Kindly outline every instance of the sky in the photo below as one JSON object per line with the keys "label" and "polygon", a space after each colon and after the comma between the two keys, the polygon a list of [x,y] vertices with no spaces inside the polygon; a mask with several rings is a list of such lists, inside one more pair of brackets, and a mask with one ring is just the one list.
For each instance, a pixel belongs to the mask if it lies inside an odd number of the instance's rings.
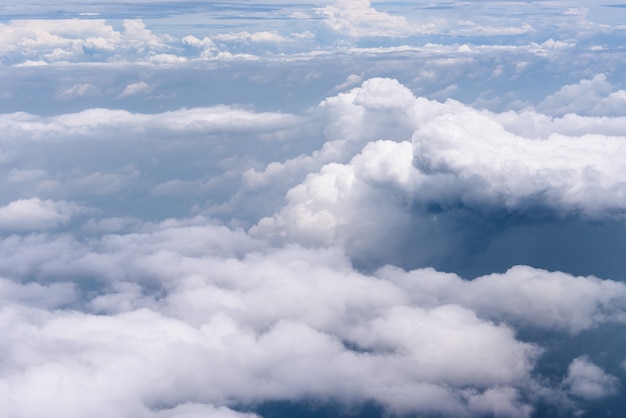
{"label": "sky", "polygon": [[378,1],[176,1],[5,0],[0,11],[0,417],[197,418],[606,417],[626,414],[626,81],[626,4],[615,1]]}

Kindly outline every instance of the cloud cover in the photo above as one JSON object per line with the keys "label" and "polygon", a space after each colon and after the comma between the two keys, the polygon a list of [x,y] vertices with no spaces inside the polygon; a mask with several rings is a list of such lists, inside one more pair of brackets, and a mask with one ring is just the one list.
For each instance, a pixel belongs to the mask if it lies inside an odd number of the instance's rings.
{"label": "cloud cover", "polygon": [[[596,13],[604,9],[570,10],[558,4],[483,3],[489,15],[466,3],[431,4],[416,11],[396,2],[330,2],[315,6],[274,2],[215,6],[145,2],[149,8],[118,3],[100,15],[57,20],[19,17],[26,6],[15,4],[14,18],[0,26],[0,58],[4,76],[17,82],[3,87],[0,150],[0,411],[8,416],[39,417],[61,409],[66,416],[227,417],[282,416],[267,405],[302,405],[313,415],[361,416],[364,406],[375,405],[375,416],[534,417],[561,415],[603,416],[623,411],[625,291],[621,250],[626,243],[622,92],[618,74],[624,63],[613,41],[624,29]],[[93,2],[79,4],[90,12]]]}
{"label": "cloud cover", "polygon": [[[408,270],[384,264],[410,264],[417,253],[427,264],[443,254],[464,249],[452,240],[471,241],[473,232],[452,228],[468,219],[487,231],[508,215],[532,224],[574,217],[589,221],[622,220],[620,161],[614,159],[624,139],[606,134],[611,124],[594,124],[594,117],[578,116],[589,135],[567,136],[558,118],[548,119],[540,129],[544,137],[524,137],[514,133],[534,111],[495,113],[479,111],[455,101],[437,102],[417,97],[394,79],[371,79],[351,90],[326,99],[312,115],[326,125],[326,141],[319,150],[255,173],[257,186],[286,191],[285,206],[245,231],[202,216],[152,223],[139,220],[92,217],[81,226],[86,239],[70,231],[5,236],[0,243],[0,272],[4,277],[3,336],[3,409],[17,415],[42,416],[52,408],[62,408],[77,416],[94,413],[124,416],[171,416],[188,411],[222,416],[248,413],[264,402],[315,400],[356,405],[374,401],[393,414],[532,416],[538,402],[567,410],[617,393],[617,379],[580,352],[565,364],[562,380],[552,384],[541,377],[540,360],[548,348],[534,334],[551,333],[564,348],[572,338],[602,327],[626,322],[626,284],[523,266],[469,280],[429,268]],[[205,134],[217,126],[244,132],[280,129],[304,116],[274,114],[262,115],[236,109],[197,109],[153,116],[98,110],[35,122],[28,114],[9,132],[28,132],[35,143],[95,140],[104,128],[127,125],[133,135],[159,123],[170,131]],[[7,217],[14,206],[49,208],[39,225],[31,214],[31,231],[58,225],[66,203],[29,199],[6,204]],[[282,177],[296,168],[302,173],[302,184],[263,182],[263,177]],[[250,193],[251,169],[240,169],[240,197]],[[14,171],[11,178],[29,180],[45,174],[40,172]],[[366,274],[352,266],[376,255]],[[603,187],[579,173],[597,170]],[[561,160],[547,159],[552,146],[560,148]],[[90,394],[87,402],[70,395],[86,388]],[[397,252],[408,242],[416,243],[408,253]],[[238,119],[255,121],[245,128]],[[150,138],[153,147],[164,139]]]}

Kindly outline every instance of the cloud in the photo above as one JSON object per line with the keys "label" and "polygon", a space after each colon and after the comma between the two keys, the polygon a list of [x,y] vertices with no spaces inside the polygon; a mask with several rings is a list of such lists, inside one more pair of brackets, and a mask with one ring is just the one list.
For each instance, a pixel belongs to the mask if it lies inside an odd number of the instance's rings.
{"label": "cloud", "polygon": [[340,85],[335,86],[334,90],[339,91],[346,89],[346,88],[354,86],[356,84],[360,83],[362,80],[361,76],[354,74],[350,74],[343,83],[339,84]]}
{"label": "cloud", "polygon": [[370,37],[374,36],[397,37],[406,37],[416,32],[418,28],[413,26],[402,16],[394,16],[384,12],[380,12],[373,8],[368,0],[349,1],[339,0],[331,5],[318,9],[318,12],[325,17],[327,25],[332,29],[352,37]]}
{"label": "cloud", "polygon": [[384,267],[377,275],[393,282],[411,292],[417,304],[432,303],[454,303],[470,307],[482,315],[495,319],[499,318],[519,325],[543,329],[564,330],[574,334],[600,325],[606,322],[626,322],[624,314],[626,310],[626,286],[620,282],[598,279],[594,277],[576,277],[558,272],[550,272],[525,266],[516,266],[501,274],[491,274],[467,281],[453,274],[437,273],[431,270],[417,270],[407,273],[394,267]]}
{"label": "cloud", "polygon": [[262,31],[253,33],[246,32],[223,34],[219,34],[214,38],[218,40],[230,42],[234,41],[247,42],[284,42],[288,39],[284,37],[275,32]]}
{"label": "cloud", "polygon": [[[323,164],[286,194],[287,204],[274,216],[264,218],[250,230],[252,234],[309,245],[345,245],[352,256],[364,260],[382,259],[383,264],[399,260],[386,258],[387,251],[380,252],[377,242],[388,242],[388,256],[396,258],[403,248],[418,246],[425,260],[454,248],[473,234],[489,236],[489,226],[512,217],[528,223],[537,215],[537,220],[576,217],[599,220],[623,219],[624,211],[622,169],[623,137],[589,133],[579,136],[560,134],[560,122],[546,124],[541,138],[525,137],[510,131],[498,122],[499,115],[473,109],[452,101],[440,103],[414,97],[406,88],[393,80],[371,79],[358,88],[325,101],[333,115],[325,132],[330,140],[312,157]],[[469,222],[479,229],[464,237],[439,243],[436,237],[454,234],[460,224]],[[528,117],[508,112],[506,118]],[[522,126],[521,120],[506,125]],[[423,249],[424,242],[432,243]]]}
{"label": "cloud", "polygon": [[53,63],[58,62],[88,62],[127,59],[136,54],[149,56],[158,52],[170,50],[168,44],[174,41],[172,37],[153,35],[140,19],[123,20],[124,31],[117,31],[103,19],[51,19],[49,20],[14,20],[0,26],[0,58],[5,62],[20,64],[31,62]]}
{"label": "cloud", "polygon": [[619,385],[619,380],[615,377],[608,374],[584,357],[575,358],[568,368],[568,374],[563,383],[572,395],[585,399],[600,399],[617,393]]}
{"label": "cloud", "polygon": [[[374,409],[373,415],[453,417],[571,415],[601,409],[619,417],[623,376],[616,372],[624,360],[620,338],[626,325],[623,249],[626,244],[623,110],[621,24],[601,24],[603,5],[567,11],[571,5],[485,2],[481,4],[436,2],[422,7],[399,2],[246,3],[130,2],[62,4],[66,20],[51,19],[52,5],[8,1],[7,20],[0,28],[0,59],[7,86],[0,98],[0,230],[0,409],[6,415],[37,417],[61,409],[67,417],[97,416],[144,417],[191,416],[250,418],[266,415],[267,408],[315,408],[314,414],[343,416]],[[23,20],[37,13],[43,20]]]}
{"label": "cloud", "polygon": [[[3,281],[5,302],[0,312],[5,360],[1,365],[3,392],[14,401],[2,405],[5,412],[35,415],[60,406],[76,416],[97,410],[120,416],[164,414],[174,411],[205,411],[229,415],[269,400],[301,401],[312,397],[320,401],[358,404],[374,400],[390,412],[479,416],[497,411],[511,417],[529,417],[533,408],[526,400],[560,388],[542,386],[534,371],[542,350],[541,342],[519,340],[517,331],[529,325],[551,332],[567,329],[575,331],[624,317],[624,284],[543,271],[525,267],[471,281],[429,269],[408,272],[389,267],[369,276],[354,270],[345,254],[338,248],[308,249],[296,246],[273,248],[239,230],[230,229],[202,218],[135,224],[135,233],[109,233],[79,241],[67,235],[33,235],[0,240],[0,272],[11,277],[30,275],[48,286]],[[579,399],[593,399],[590,385],[608,394],[616,382],[587,361],[574,361],[561,387]],[[80,387],[87,390],[89,403],[72,395]],[[71,303],[72,309],[46,310]],[[90,277],[92,282],[82,283],[80,278]],[[66,280],[76,277],[76,287]]]}
{"label": "cloud", "polygon": [[537,109],[552,115],[556,115],[561,116],[570,113],[582,115],[625,116],[622,111],[626,98],[626,91],[622,90],[613,92],[613,87],[604,74],[600,74],[589,80],[583,80],[576,84],[564,86],[557,92],[547,97],[537,105]]}
{"label": "cloud", "polygon": [[77,84],[67,88],[58,91],[56,97],[61,100],[67,100],[80,97],[84,97],[95,96],[101,93],[96,86],[88,83],[82,84]]}
{"label": "cloud", "polygon": [[80,206],[70,202],[62,201],[42,200],[38,198],[31,198],[29,199],[22,199],[11,202],[4,206],[0,207],[0,229],[7,231],[19,231],[42,230],[51,229],[67,223],[76,215],[80,214],[85,209]]}
{"label": "cloud", "polygon": [[121,93],[116,98],[123,98],[131,96],[142,95],[148,94],[154,90],[154,87],[142,81],[140,82],[134,83],[127,85]]}
{"label": "cloud", "polygon": [[[2,366],[4,388],[14,401],[4,411],[36,414],[40,408],[64,407],[78,416],[95,409],[127,417],[144,409],[174,408],[195,399],[228,408],[269,399],[301,399],[312,395],[324,400],[375,400],[398,412],[429,411],[465,413],[495,406],[490,397],[509,408],[514,416],[527,416],[528,408],[520,400],[516,382],[527,380],[538,351],[533,345],[515,340],[512,329],[479,318],[469,309],[452,305],[423,308],[405,304],[403,292],[392,285],[354,272],[338,251],[313,251],[294,248],[268,252],[243,235],[221,227],[162,224],[150,233],[108,236],[86,252],[76,242],[64,250],[70,257],[55,265],[45,258],[39,274],[72,275],[75,269],[107,278],[111,286],[88,303],[99,315],[70,311],[46,311],[6,304],[0,317],[7,333],[1,345],[4,349],[17,341],[31,341],[28,356],[9,355]],[[79,402],[71,395],[79,386],[90,389],[89,402]],[[127,272],[134,270],[133,281],[144,275],[145,285],[123,285]],[[466,394],[462,388],[469,382],[478,385],[479,391]],[[21,248],[28,252],[42,252],[31,242]],[[161,297],[148,290],[158,282]],[[27,388],[41,387],[36,398]],[[241,255],[234,258],[224,256],[233,250]],[[8,320],[22,318],[7,329]],[[457,340],[462,339],[466,348],[461,350]],[[487,360],[495,367],[482,367]],[[269,295],[276,303],[266,304]],[[122,373],[124,385],[117,384]],[[395,333],[400,328],[410,332]],[[26,259],[21,255],[14,262]]]}

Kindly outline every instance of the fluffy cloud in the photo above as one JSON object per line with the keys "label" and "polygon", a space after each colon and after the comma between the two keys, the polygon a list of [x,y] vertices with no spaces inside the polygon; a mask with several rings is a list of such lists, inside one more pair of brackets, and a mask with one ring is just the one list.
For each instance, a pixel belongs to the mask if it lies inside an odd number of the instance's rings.
{"label": "fluffy cloud", "polygon": [[606,322],[625,322],[626,300],[626,287],[623,283],[589,277],[574,277],[567,274],[536,269],[525,266],[516,266],[501,274],[489,274],[468,282],[453,274],[437,273],[430,270],[418,270],[408,273],[396,268],[386,267],[376,274],[409,290],[416,303],[420,304],[439,303],[454,303],[470,307],[481,314],[494,318],[500,318],[520,325],[538,328],[564,330],[574,333],[600,325]]}
{"label": "fluffy cloud", "polygon": [[339,0],[332,5],[319,9],[319,13],[326,17],[326,22],[332,29],[353,37],[374,36],[384,36],[401,37],[411,35],[419,29],[409,24],[405,17],[401,16],[394,16],[384,12],[380,12],[373,8],[368,0],[351,1]]}
{"label": "fluffy cloud", "polygon": [[141,20],[123,20],[124,31],[118,32],[104,20],[84,19],[72,19],[68,20],[16,20],[0,25],[0,52],[2,60],[17,64],[26,61],[40,61],[49,63],[62,62],[106,61],[111,58],[115,60],[125,59],[115,55],[123,52],[127,57],[139,53],[148,55],[169,49],[167,43],[172,41],[170,37],[160,37],[151,33],[145,26]]}
{"label": "fluffy cloud", "polygon": [[589,80],[582,80],[577,84],[564,86],[557,92],[544,99],[537,107],[540,110],[549,114],[558,115],[564,115],[569,113],[573,113],[583,115],[624,116],[623,111],[626,100],[626,91],[622,90],[614,92],[613,87],[604,74],[600,74]]}
{"label": "fluffy cloud", "polygon": [[[300,400],[312,397],[323,402],[359,403],[374,401],[397,413],[443,414],[452,416],[497,413],[512,417],[529,417],[533,408],[526,400],[560,388],[543,387],[536,379],[534,369],[542,350],[541,343],[518,340],[515,327],[539,327],[549,331],[564,329],[574,331],[624,317],[624,284],[523,268],[466,282],[457,276],[428,269],[409,272],[389,267],[371,276],[356,272],[340,249],[273,248],[243,232],[219,226],[204,218],[189,220],[136,225],[134,233],[105,235],[81,243],[67,236],[43,235],[3,239],[0,246],[0,271],[8,277],[29,275],[49,285],[2,281],[5,302],[0,312],[0,324],[4,337],[0,344],[5,360],[0,368],[4,396],[3,411],[39,417],[51,408],[63,408],[73,417],[96,411],[123,416],[167,416],[174,411],[213,411],[217,416],[235,414],[267,400]],[[616,382],[587,361],[576,360],[563,380],[562,389],[580,399],[593,399],[595,387],[610,395]],[[72,395],[87,388],[89,403]],[[65,281],[75,276],[76,287]],[[72,309],[49,310],[70,305]]]}

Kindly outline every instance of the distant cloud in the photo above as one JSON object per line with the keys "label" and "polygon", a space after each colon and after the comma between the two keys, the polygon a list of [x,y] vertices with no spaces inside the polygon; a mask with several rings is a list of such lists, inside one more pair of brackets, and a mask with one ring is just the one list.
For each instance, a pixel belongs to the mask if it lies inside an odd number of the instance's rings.
{"label": "distant cloud", "polygon": [[61,100],[67,100],[75,98],[96,96],[96,95],[100,94],[100,90],[95,85],[87,83],[82,84],[77,84],[73,86],[63,89],[57,92],[56,97]]}
{"label": "distant cloud", "polygon": [[215,39],[222,41],[230,41],[253,42],[284,42],[288,39],[274,32],[263,31],[261,32],[257,32],[251,33],[247,32],[231,33],[225,33],[216,35]]}
{"label": "distant cloud", "polygon": [[570,113],[574,113],[582,115],[608,115],[612,116],[621,115],[626,115],[626,91],[620,90],[616,92],[612,91],[613,87],[604,74],[598,74],[590,80],[581,80],[578,84],[568,85],[563,87],[557,92],[547,97],[537,105],[537,109],[555,115],[560,116]]}
{"label": "distant cloud", "polygon": [[349,87],[352,87],[362,81],[362,77],[358,75],[354,74],[350,74],[343,83],[339,84],[340,85],[335,86],[334,90],[336,91],[340,91],[345,89]]}
{"label": "distant cloud", "polygon": [[121,93],[116,98],[122,98],[139,95],[144,95],[149,93],[153,91],[154,87],[150,85],[145,82],[141,81],[141,82],[134,83],[127,85]]}
{"label": "distant cloud", "polygon": [[338,0],[331,5],[319,9],[318,12],[325,17],[327,25],[334,30],[352,37],[384,36],[395,37],[405,37],[417,32],[419,28],[410,24],[404,16],[394,16],[384,12],[380,12],[373,8],[369,0],[360,0],[354,1],[342,0]]}

